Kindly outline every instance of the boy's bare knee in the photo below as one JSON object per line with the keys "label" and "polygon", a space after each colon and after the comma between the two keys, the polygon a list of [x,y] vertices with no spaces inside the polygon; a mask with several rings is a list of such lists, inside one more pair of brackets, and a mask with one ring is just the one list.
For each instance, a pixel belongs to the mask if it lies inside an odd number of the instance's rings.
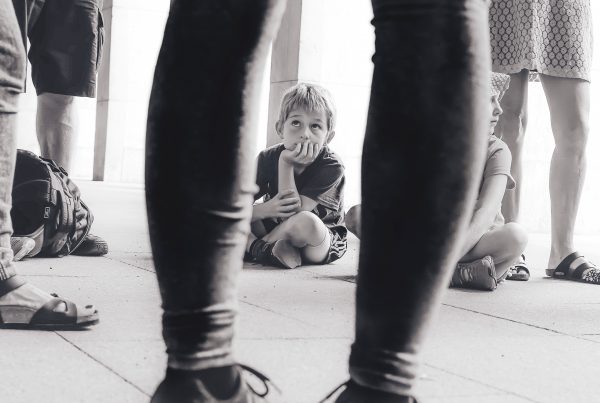
{"label": "boy's bare knee", "polygon": [[516,256],[520,256],[526,248],[528,241],[528,237],[527,233],[523,227],[519,224],[515,222],[512,222],[505,225],[506,229],[510,236],[510,242],[514,251]]}
{"label": "boy's bare knee", "polygon": [[302,241],[311,244],[317,238],[323,234],[323,230],[326,227],[319,217],[312,213],[307,211],[301,211],[294,215],[288,219],[289,231],[290,236],[296,241]]}
{"label": "boy's bare knee", "polygon": [[361,205],[360,204],[351,207],[346,214],[345,219],[346,226],[348,230],[360,238],[360,223]]}

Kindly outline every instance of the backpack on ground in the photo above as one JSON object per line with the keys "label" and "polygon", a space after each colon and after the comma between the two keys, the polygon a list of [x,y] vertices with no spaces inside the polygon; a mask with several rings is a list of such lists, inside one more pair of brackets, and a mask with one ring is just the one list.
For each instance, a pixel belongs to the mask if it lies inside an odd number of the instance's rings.
{"label": "backpack on ground", "polygon": [[11,215],[13,226],[14,236],[25,236],[33,238],[37,245],[30,255],[62,257],[70,254],[79,246],[89,232],[93,221],[93,214],[82,200],[79,188],[68,176],[67,172],[52,160],[40,157],[29,151],[18,149],[12,193],[12,206]]}

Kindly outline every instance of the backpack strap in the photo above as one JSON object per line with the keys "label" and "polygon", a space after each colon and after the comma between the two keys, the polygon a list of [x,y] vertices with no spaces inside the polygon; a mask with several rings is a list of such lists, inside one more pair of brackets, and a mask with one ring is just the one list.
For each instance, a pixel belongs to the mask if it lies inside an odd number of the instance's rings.
{"label": "backpack strap", "polygon": [[[53,189],[52,193],[56,194],[60,193],[60,200],[56,201],[61,203],[61,208],[58,209],[60,216],[58,219],[56,231],[45,243],[54,244],[53,249],[58,251],[62,249],[67,240],[68,236],[74,227],[74,201],[68,189],[66,189],[62,181],[55,175],[51,174],[50,177],[51,185]],[[48,165],[47,169],[51,169]]]}

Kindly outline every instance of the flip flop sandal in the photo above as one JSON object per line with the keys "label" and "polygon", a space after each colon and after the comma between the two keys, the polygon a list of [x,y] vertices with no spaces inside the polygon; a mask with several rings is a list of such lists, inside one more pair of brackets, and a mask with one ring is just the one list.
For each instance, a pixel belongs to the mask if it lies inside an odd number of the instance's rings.
{"label": "flip flop sandal", "polygon": [[526,263],[524,254],[522,254],[520,260],[514,265],[509,268],[508,275],[506,280],[517,281],[528,281],[530,278],[530,273]]}
{"label": "flip flop sandal", "polygon": [[[574,252],[563,259],[556,269],[547,269],[546,274],[551,277],[558,279],[562,279],[593,284],[600,284],[600,270],[591,262],[584,258],[585,257],[577,252]],[[573,263],[579,258],[583,258],[583,262],[576,267],[572,267]],[[585,275],[582,274],[587,271]]]}
{"label": "flip flop sandal", "polygon": [[[28,323],[19,322],[7,320],[3,317],[0,310],[0,328],[31,329],[58,330],[80,329],[97,324],[99,321],[98,311],[92,305],[88,305],[83,308],[79,308],[76,304],[55,294],[50,294],[54,297],[49,300],[35,312]],[[0,296],[4,295],[13,290],[25,284],[25,281],[17,277],[13,277],[0,283]],[[65,304],[67,310],[63,311],[53,311],[61,304]]]}

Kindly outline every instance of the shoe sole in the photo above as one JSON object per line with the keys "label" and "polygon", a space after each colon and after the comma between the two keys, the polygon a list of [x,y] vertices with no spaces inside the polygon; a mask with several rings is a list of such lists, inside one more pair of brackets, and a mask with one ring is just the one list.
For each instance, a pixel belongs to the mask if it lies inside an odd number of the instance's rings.
{"label": "shoe sole", "polygon": [[13,261],[19,261],[28,255],[35,247],[36,246],[35,241],[31,240],[28,242],[24,242],[21,248],[13,257]]}
{"label": "shoe sole", "polygon": [[277,241],[273,247],[272,253],[281,263],[285,268],[292,269],[297,267],[301,265],[301,258],[300,253],[289,241],[285,240]]}

